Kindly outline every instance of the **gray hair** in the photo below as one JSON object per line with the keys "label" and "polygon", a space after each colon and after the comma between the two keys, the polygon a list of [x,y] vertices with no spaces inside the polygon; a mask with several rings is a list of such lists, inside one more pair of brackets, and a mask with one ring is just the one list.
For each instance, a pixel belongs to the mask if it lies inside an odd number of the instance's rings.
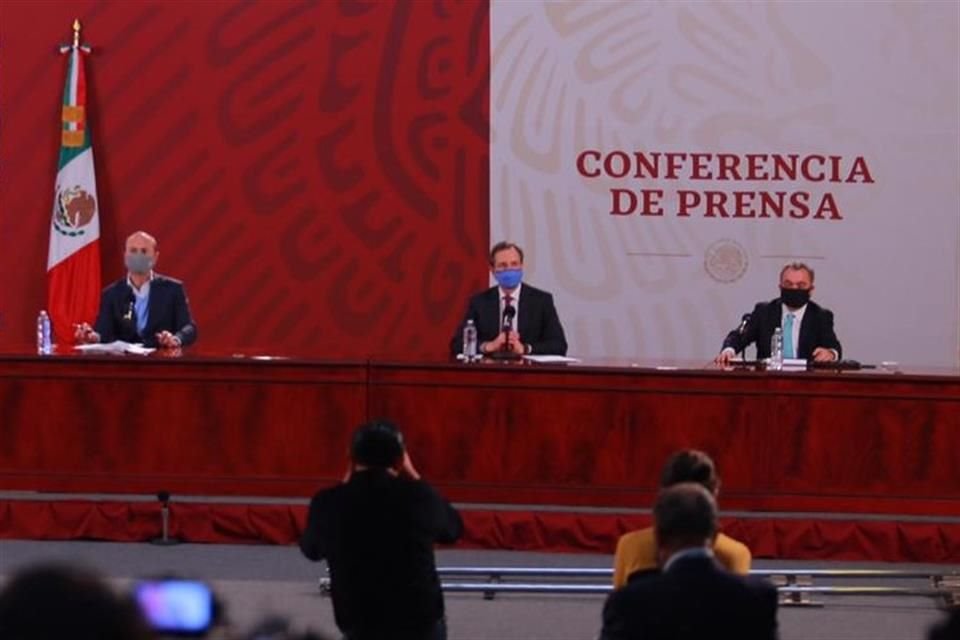
{"label": "gray hair", "polygon": [[814,269],[805,263],[803,262],[795,261],[787,263],[783,266],[780,272],[780,280],[782,280],[786,271],[791,270],[805,270],[809,275],[811,283],[813,284],[815,277]]}

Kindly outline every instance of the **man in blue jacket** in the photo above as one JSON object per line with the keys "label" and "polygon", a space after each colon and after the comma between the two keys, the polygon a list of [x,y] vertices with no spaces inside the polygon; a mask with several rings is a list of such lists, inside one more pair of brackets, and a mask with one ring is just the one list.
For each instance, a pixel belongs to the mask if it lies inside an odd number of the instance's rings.
{"label": "man in blue jacket", "polygon": [[143,344],[148,347],[175,348],[192,344],[197,338],[197,327],[192,317],[184,287],[180,281],[155,273],[154,268],[159,257],[156,238],[143,231],[137,231],[126,239],[124,260],[128,274],[103,290],[97,320],[93,328],[84,322],[76,328],[75,338],[78,343],[112,342],[116,340]]}

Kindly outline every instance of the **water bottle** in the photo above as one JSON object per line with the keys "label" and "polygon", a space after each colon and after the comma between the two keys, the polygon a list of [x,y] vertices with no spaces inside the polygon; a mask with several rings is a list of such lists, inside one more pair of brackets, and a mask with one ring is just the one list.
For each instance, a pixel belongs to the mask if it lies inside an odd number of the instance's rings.
{"label": "water bottle", "polygon": [[50,355],[52,352],[51,327],[50,318],[45,310],[41,310],[38,315],[37,322],[37,353],[40,355]]}
{"label": "water bottle", "polygon": [[778,327],[775,330],[771,339],[771,344],[769,368],[773,370],[782,370],[783,366],[783,334],[782,329]]}
{"label": "water bottle", "polygon": [[477,358],[478,338],[477,330],[473,319],[468,319],[463,331],[463,339],[462,354],[464,358],[468,362]]}

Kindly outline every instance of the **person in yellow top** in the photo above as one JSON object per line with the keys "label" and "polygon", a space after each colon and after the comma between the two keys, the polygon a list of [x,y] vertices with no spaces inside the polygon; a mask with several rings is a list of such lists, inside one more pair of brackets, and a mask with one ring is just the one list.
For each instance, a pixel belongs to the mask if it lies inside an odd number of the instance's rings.
{"label": "person in yellow top", "polygon": [[[626,533],[618,540],[614,562],[614,589],[625,586],[633,574],[658,570],[657,547],[653,527]],[[673,455],[667,462],[661,474],[661,489],[685,482],[699,483],[716,496],[720,483],[713,461],[706,453],[695,450],[683,450]],[[750,569],[752,557],[749,548],[742,543],[719,532],[715,539],[713,551],[718,563],[732,573],[746,575]]]}

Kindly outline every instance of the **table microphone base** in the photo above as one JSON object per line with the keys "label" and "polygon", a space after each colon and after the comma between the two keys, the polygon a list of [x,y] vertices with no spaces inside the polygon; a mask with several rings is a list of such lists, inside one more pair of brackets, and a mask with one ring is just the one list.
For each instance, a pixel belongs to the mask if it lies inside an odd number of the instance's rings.
{"label": "table microphone base", "polygon": [[522,356],[512,351],[498,351],[486,354],[487,358],[495,360],[504,361],[520,360]]}

